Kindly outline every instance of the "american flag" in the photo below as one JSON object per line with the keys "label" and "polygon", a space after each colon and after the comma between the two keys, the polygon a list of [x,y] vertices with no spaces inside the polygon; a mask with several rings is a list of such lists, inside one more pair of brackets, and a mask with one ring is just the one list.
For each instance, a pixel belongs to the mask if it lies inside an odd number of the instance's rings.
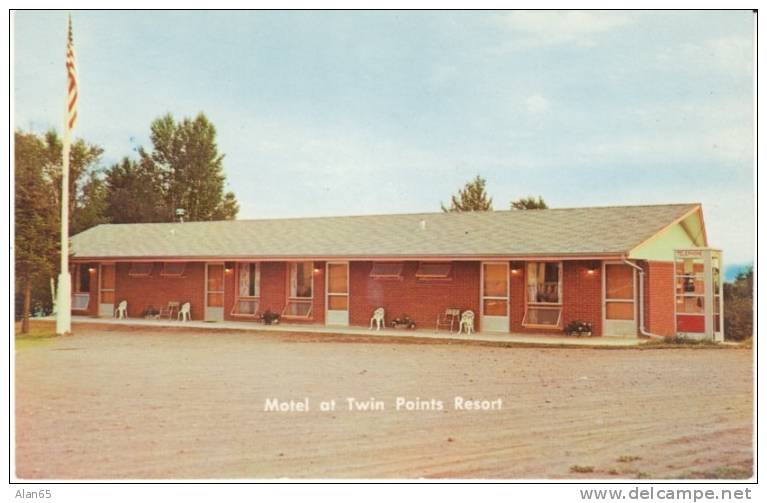
{"label": "american flag", "polygon": [[71,18],[69,19],[66,58],[66,64],[68,79],[67,116],[66,124],[69,131],[74,128],[77,117],[77,100],[78,96],[77,75],[75,60],[73,40]]}

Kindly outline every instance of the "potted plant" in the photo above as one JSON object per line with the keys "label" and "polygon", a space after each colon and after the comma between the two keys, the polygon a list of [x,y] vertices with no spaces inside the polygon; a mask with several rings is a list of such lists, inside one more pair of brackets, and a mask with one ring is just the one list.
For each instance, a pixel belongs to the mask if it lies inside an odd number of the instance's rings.
{"label": "potted plant", "polygon": [[261,315],[261,319],[265,325],[279,324],[280,315],[268,309]]}
{"label": "potted plant", "polygon": [[565,327],[564,331],[567,335],[574,336],[592,336],[592,323],[586,322],[579,320],[573,320]]}

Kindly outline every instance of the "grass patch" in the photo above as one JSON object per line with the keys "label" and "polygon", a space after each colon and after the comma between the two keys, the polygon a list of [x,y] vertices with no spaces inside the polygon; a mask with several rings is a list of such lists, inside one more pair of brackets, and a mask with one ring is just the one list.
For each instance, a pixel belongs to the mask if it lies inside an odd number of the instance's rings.
{"label": "grass patch", "polygon": [[638,456],[633,456],[625,455],[618,458],[617,461],[621,463],[628,463],[639,460],[642,458]]}
{"label": "grass patch", "polygon": [[681,337],[665,337],[662,339],[652,339],[647,341],[640,346],[643,349],[667,349],[682,348],[705,349],[740,349],[749,348],[751,344],[725,344],[708,340],[694,340]]}
{"label": "grass patch", "polygon": [[569,468],[571,473],[593,473],[594,471],[594,466],[573,465]]}
{"label": "grass patch", "polygon": [[28,348],[35,347],[49,343],[57,337],[54,324],[50,322],[30,321],[30,328],[28,333],[24,334],[21,333],[21,322],[15,323],[15,347],[16,351]]}
{"label": "grass patch", "polygon": [[752,478],[752,469],[747,469],[736,467],[725,467],[719,467],[713,470],[701,471],[695,471],[687,472],[680,476],[681,479],[735,479],[739,480]]}

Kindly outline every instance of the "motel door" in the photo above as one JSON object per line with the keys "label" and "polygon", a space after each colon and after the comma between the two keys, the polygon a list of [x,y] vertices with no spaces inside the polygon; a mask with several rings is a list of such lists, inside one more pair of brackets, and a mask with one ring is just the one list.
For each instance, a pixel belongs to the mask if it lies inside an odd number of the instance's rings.
{"label": "motel door", "polygon": [[604,336],[637,337],[636,282],[636,272],[633,268],[623,263],[608,263],[603,264],[603,296]]}
{"label": "motel door", "polygon": [[113,317],[115,308],[115,264],[101,264],[99,272],[99,292],[98,296],[99,300],[98,315],[105,317]]}
{"label": "motel door", "polygon": [[205,310],[205,321],[223,321],[224,317],[224,264],[214,264],[210,263],[206,265],[206,292],[205,297],[206,301]]}
{"label": "motel door", "polygon": [[327,262],[326,291],[326,325],[348,326],[349,322],[348,306],[349,302],[349,282],[348,263],[332,262]]}
{"label": "motel door", "polygon": [[509,262],[488,262],[482,264],[481,330],[495,332],[509,332],[510,328],[509,311]]}

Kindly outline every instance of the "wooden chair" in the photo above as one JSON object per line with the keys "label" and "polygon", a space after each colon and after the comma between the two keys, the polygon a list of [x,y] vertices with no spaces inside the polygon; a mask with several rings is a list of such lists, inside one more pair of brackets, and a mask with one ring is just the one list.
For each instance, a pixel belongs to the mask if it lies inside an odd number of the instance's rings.
{"label": "wooden chair", "polygon": [[461,314],[459,308],[447,308],[442,315],[438,316],[435,328],[435,332],[439,331],[440,328],[449,328],[451,334],[455,326],[458,322]]}
{"label": "wooden chair", "polygon": [[165,308],[160,308],[159,319],[166,318],[169,320],[173,319],[179,311],[181,303],[176,301],[170,301]]}

